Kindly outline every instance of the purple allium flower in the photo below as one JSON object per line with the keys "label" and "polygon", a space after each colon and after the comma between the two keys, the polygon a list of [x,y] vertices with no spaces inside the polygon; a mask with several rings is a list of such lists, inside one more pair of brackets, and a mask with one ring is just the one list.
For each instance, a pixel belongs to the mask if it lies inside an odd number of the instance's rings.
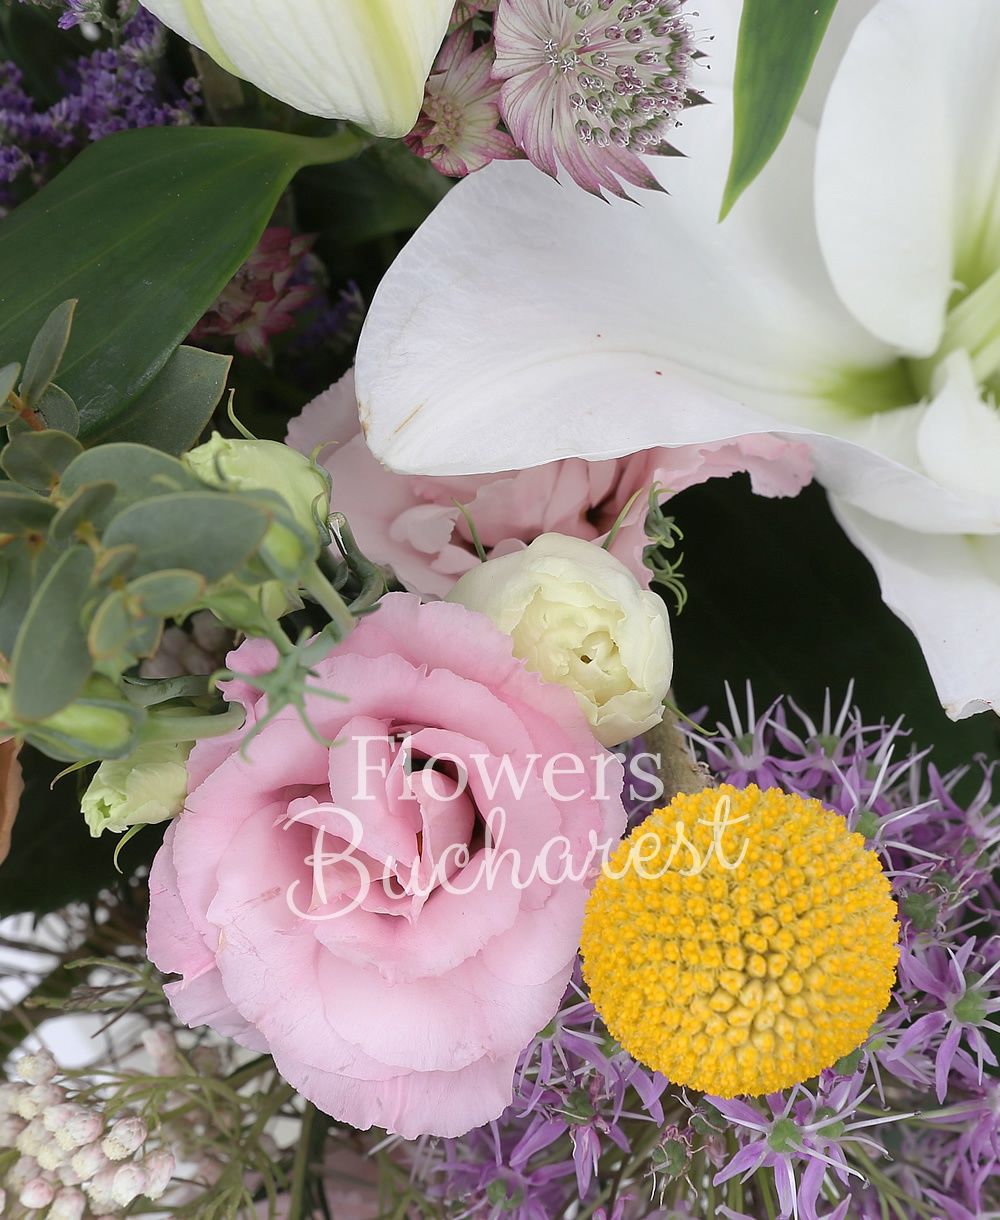
{"label": "purple allium flower", "polygon": [[270,338],[293,328],[298,312],[315,298],[319,289],[315,279],[298,273],[309,256],[315,237],[296,235],[287,227],[273,226],[266,230],[254,251],[192,331],[192,339],[197,343],[211,336],[231,337],[240,354],[255,356],[265,363],[270,362]]}
{"label": "purple allium flower", "polygon": [[515,158],[521,155],[509,134],[498,128],[500,84],[491,77],[494,54],[489,42],[474,48],[473,28],[468,23],[449,36],[439,54],[427,82],[420,117],[405,141],[412,151],[430,161],[439,172],[454,177],[465,176],[494,160]]}
{"label": "purple allium flower", "polygon": [[496,52],[495,76],[503,81],[499,110],[515,141],[533,163],[555,178],[561,164],[577,184],[599,197],[603,190],[625,197],[622,181],[657,190],[658,183],[641,158],[647,154],[672,152],[667,137],[688,97],[687,77],[693,51],[692,31],[681,15],[682,0],[499,0],[494,29]]}

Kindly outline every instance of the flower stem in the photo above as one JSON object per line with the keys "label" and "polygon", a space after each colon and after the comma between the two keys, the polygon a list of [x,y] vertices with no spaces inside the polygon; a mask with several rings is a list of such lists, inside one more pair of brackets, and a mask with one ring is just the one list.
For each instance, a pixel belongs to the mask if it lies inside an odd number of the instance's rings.
{"label": "flower stem", "polygon": [[198,714],[170,716],[150,716],[140,733],[140,742],[179,742],[192,741],[221,736],[242,726],[247,715],[243,706],[237,706],[226,712],[212,715]]}
{"label": "flower stem", "polygon": [[344,639],[354,627],[354,619],[344,601],[323,574],[317,564],[312,564],[303,582],[303,587],[309,594],[328,614],[338,630],[340,639]]}

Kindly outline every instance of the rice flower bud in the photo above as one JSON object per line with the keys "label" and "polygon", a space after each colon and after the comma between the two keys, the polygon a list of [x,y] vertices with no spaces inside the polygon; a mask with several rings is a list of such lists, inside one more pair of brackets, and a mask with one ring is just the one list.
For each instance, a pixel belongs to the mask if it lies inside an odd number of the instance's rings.
{"label": "rice flower bud", "polygon": [[172,1179],[176,1166],[176,1162],[173,1155],[163,1150],[157,1150],[143,1160],[142,1167],[146,1173],[147,1181],[143,1192],[148,1199],[155,1201],[161,1197]]}
{"label": "rice flower bud", "polygon": [[121,1160],[137,1151],[145,1142],[148,1132],[145,1122],[137,1116],[131,1116],[115,1122],[102,1142],[101,1147],[107,1157],[112,1161]]}
{"label": "rice flower bud", "polygon": [[63,1101],[58,1103],[47,1106],[41,1114],[42,1120],[46,1130],[54,1135],[62,1131],[71,1119],[84,1112],[80,1106],[74,1103]]}
{"label": "rice flower bud", "polygon": [[588,900],[582,935],[583,972],[594,1004],[612,1035],[635,1057],[676,1084],[724,1097],[770,1094],[808,1080],[860,1046],[889,1000],[898,960],[896,906],[878,856],[841,816],[813,800],[771,789],[723,787],[677,796],[669,806],[652,814],[616,851]]}
{"label": "rice flower bud", "polygon": [[52,1137],[39,1149],[36,1158],[41,1168],[49,1173],[58,1169],[66,1160],[66,1153]]}
{"label": "rice flower bud", "polygon": [[94,1178],[97,1174],[109,1167],[110,1161],[104,1152],[100,1144],[95,1142],[80,1149],[72,1158],[70,1164],[83,1182],[87,1182]]}
{"label": "rice flower bud", "polygon": [[6,1211],[7,1198],[5,1190],[0,1186],[0,1214],[4,1214]]}
{"label": "rice flower bud", "polygon": [[81,1181],[80,1176],[72,1167],[70,1163],[64,1161],[55,1171],[59,1181],[64,1187],[75,1187],[80,1185]]}
{"label": "rice flower bud", "polygon": [[70,1116],[64,1126],[55,1132],[56,1141],[68,1151],[90,1144],[99,1139],[103,1131],[103,1123],[100,1115],[93,1111],[83,1111]]}
{"label": "rice flower bud", "polygon": [[90,1181],[83,1184],[83,1188],[90,1202],[92,1210],[99,1214],[114,1213],[118,1206],[113,1198],[112,1191],[116,1175],[119,1167],[110,1165],[94,1176]]}
{"label": "rice flower bud", "polygon": [[0,1116],[0,1149],[16,1147],[17,1140],[27,1124],[18,1116],[11,1114]]}
{"label": "rice flower bud", "polygon": [[18,1192],[30,1181],[39,1176],[39,1166],[32,1156],[22,1155],[7,1172],[6,1185],[12,1192]]}
{"label": "rice flower bud", "polygon": [[33,1117],[17,1138],[15,1146],[22,1156],[36,1157],[38,1152],[48,1141],[48,1135],[40,1117]]}
{"label": "rice flower bud", "polygon": [[74,1189],[63,1189],[56,1194],[48,1213],[47,1220],[82,1220],[86,1210],[86,1196],[81,1192]]}
{"label": "rice flower bud", "polygon": [[54,1057],[46,1049],[22,1056],[15,1064],[15,1071],[21,1079],[32,1085],[38,1085],[47,1084],[58,1075],[58,1068]]}
{"label": "rice flower bud", "polygon": [[540,536],[525,549],[480,563],[462,576],[446,598],[487,616],[512,639],[514,655],[546,680],[572,689],[598,740],[607,747],[615,746],[659,724],[672,675],[673,650],[666,606],[657,595],[643,588],[624,564],[597,544],[552,532]]}
{"label": "rice flower bud", "polygon": [[98,768],[82,799],[81,808],[92,837],[99,837],[103,832],[122,833],[132,826],[160,823],[181,813],[187,793],[187,759],[192,747],[191,743],[151,742],[142,745],[125,758],[104,761]]}
{"label": "rice flower bud", "polygon": [[19,1196],[19,1201],[22,1206],[30,1210],[40,1210],[48,1207],[54,1199],[55,1189],[52,1184],[42,1177],[37,1177],[30,1180],[22,1189]]}
{"label": "rice flower bud", "polygon": [[115,1175],[111,1192],[113,1201],[120,1207],[124,1208],[129,1206],[139,1195],[143,1194],[147,1186],[148,1179],[145,1171],[141,1166],[134,1164],[127,1164],[119,1168]]}
{"label": "rice flower bud", "polygon": [[21,1092],[16,1101],[16,1112],[23,1118],[32,1119],[43,1114],[48,1108],[62,1104],[65,1100],[66,1094],[59,1086],[46,1084],[32,1086]]}
{"label": "rice flower bud", "polygon": [[143,1032],[141,1039],[144,1049],[151,1059],[153,1073],[158,1076],[174,1076],[179,1074],[182,1069],[177,1043],[172,1031],[164,1026],[158,1026]]}
{"label": "rice flower bud", "polygon": [[23,1085],[16,1083],[6,1082],[0,1085],[0,1116],[13,1113],[16,1113],[15,1104],[17,1098],[24,1089]]}
{"label": "rice flower bud", "polygon": [[282,569],[295,570],[316,558],[330,536],[318,523],[328,518],[331,487],[329,474],[307,456],[282,443],[267,440],[227,439],[214,432],[209,440],[186,454],[183,460],[204,483],[249,493],[268,492],[281,498],[299,533],[292,532],[281,520],[274,521],[268,530],[261,548]]}

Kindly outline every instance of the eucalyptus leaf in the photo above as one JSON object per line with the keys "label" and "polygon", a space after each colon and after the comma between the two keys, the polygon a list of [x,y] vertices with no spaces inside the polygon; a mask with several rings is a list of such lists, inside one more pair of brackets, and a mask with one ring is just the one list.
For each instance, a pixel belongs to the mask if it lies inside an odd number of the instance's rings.
{"label": "eucalyptus leaf", "polygon": [[0,537],[23,535],[29,533],[46,531],[56,513],[56,506],[48,499],[39,495],[25,487],[8,483],[0,483]]}
{"label": "eucalyptus leaf", "polygon": [[26,406],[34,408],[55,376],[69,341],[77,300],[71,299],[62,302],[53,309],[32,342],[26,361],[20,391],[20,395]]}
{"label": "eucalyptus leaf", "polygon": [[15,362],[7,365],[0,369],[0,403],[5,402],[9,395],[16,385],[20,374],[21,366]]}
{"label": "eucalyptus leaf", "polygon": [[180,569],[155,571],[132,581],[126,588],[127,597],[138,600],[146,614],[161,618],[180,616],[197,602],[205,590],[205,579],[196,572]]}
{"label": "eucalyptus leaf", "polygon": [[207,425],[224,392],[231,362],[230,357],[182,345],[174,353],[151,385],[132,402],[127,413],[104,428],[96,427],[88,436],[88,444],[133,441],[140,441],[168,454],[179,455],[194,445]]}
{"label": "eucalyptus leaf", "polygon": [[46,490],[56,485],[64,471],[82,451],[80,443],[69,434],[55,430],[46,430],[38,432],[30,431],[16,435],[0,453],[0,465],[10,478],[35,489]]}
{"label": "eucalyptus leaf", "polygon": [[68,541],[80,526],[88,522],[93,523],[114,500],[117,489],[116,484],[110,481],[102,481],[80,487],[69,501],[64,504],[53,519],[49,529],[50,537],[56,541]]}
{"label": "eucalyptus leaf", "polygon": [[20,359],[46,316],[69,294],[80,299],[69,345],[59,370],[59,384],[73,397],[81,411],[81,436],[85,439],[126,419],[130,409],[253,249],[291,177],[304,165],[344,159],[363,147],[366,139],[347,130],[319,140],[264,130],[205,128],[150,128],[119,133],[90,145],[68,168],[0,223],[0,360]]}
{"label": "eucalyptus leaf", "polygon": [[[10,657],[29,606],[36,590],[58,559],[60,552],[50,545],[40,545],[29,538],[7,543],[0,551],[0,556],[8,573],[0,603],[0,654]],[[13,514],[9,509],[11,501],[0,498],[0,514],[7,522]],[[47,501],[37,496],[38,501],[47,507],[49,514],[41,528],[46,528],[54,507]],[[0,484],[0,497],[6,489]]]}
{"label": "eucalyptus leaf", "polygon": [[30,722],[43,720],[65,708],[82,690],[93,669],[81,620],[82,607],[94,568],[94,555],[87,547],[79,546],[67,551],[59,558],[34,595],[16,640],[11,661],[11,694],[13,711],[19,720]]}
{"label": "eucalyptus leaf", "polygon": [[124,692],[129,701],[141,707],[149,707],[180,698],[203,698],[210,695],[209,684],[209,675],[186,675],[170,678],[159,679],[147,678],[129,675],[124,678]]}
{"label": "eucalyptus leaf", "polygon": [[48,428],[59,429],[75,437],[79,434],[80,416],[74,401],[66,391],[56,384],[50,384],[35,408]]}
{"label": "eucalyptus leaf", "polygon": [[64,472],[60,485],[63,495],[72,494],[87,483],[108,481],[116,483],[117,491],[113,503],[98,518],[99,528],[103,528],[113,515],[142,500],[176,491],[203,489],[201,481],[178,460],[145,445],[121,442],[99,445],[80,454]]}
{"label": "eucalyptus leaf", "polygon": [[124,591],[116,590],[107,596],[97,609],[88,628],[87,643],[90,654],[96,663],[107,663],[123,654],[123,642],[129,635],[131,628],[131,620]]}
{"label": "eucalyptus leaf", "polygon": [[100,585],[106,584],[125,576],[134,565],[138,555],[138,547],[131,545],[103,549],[98,556],[94,574],[94,583]]}
{"label": "eucalyptus leaf", "polygon": [[836,6],[837,0],[745,0],[741,16],[734,86],[735,131],[732,157],[721,210],[724,219],[746,188],[763,169],[785,135]]}
{"label": "eucalyptus leaf", "polygon": [[215,583],[241,566],[257,548],[269,524],[268,515],[255,505],[232,494],[205,490],[167,495],[135,503],[114,518],[103,536],[106,546],[132,544],[138,547],[137,569],[140,574],[171,568],[185,568],[198,573],[210,583]]}

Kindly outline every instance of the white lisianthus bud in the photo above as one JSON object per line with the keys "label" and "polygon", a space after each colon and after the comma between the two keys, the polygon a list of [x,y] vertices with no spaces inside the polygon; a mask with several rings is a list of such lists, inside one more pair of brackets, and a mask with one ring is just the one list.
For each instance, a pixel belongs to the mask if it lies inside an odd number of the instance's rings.
{"label": "white lisianthus bud", "polygon": [[35,1053],[23,1055],[15,1064],[15,1070],[22,1079],[33,1085],[41,1085],[48,1084],[58,1073],[57,1065],[52,1055],[47,1050],[41,1050]]}
{"label": "white lisianthus bud", "polygon": [[121,1160],[135,1152],[142,1146],[147,1137],[147,1128],[144,1121],[137,1117],[127,1117],[115,1122],[102,1142],[101,1147],[107,1157],[113,1161]]}
{"label": "white lisianthus bud", "polygon": [[86,1198],[80,1191],[72,1189],[63,1189],[57,1193],[48,1213],[47,1220],[82,1220],[86,1210]]}
{"label": "white lisianthus bud", "polygon": [[54,1199],[55,1190],[52,1184],[43,1178],[37,1177],[32,1179],[23,1186],[19,1196],[19,1201],[22,1206],[30,1210],[40,1210],[48,1207]]}
{"label": "white lisianthus bud", "polygon": [[145,6],[180,35],[202,48],[227,70],[248,80],[266,92],[306,113],[350,120],[379,135],[395,137],[405,135],[417,120],[427,76],[448,26],[454,0],[294,0],[294,20],[289,20],[288,0],[258,0],[250,6],[243,0],[143,0]]}
{"label": "white lisianthus bud", "polygon": [[600,743],[615,746],[653,727],[662,719],[662,704],[672,677],[673,651],[667,611],[660,597],[644,589],[621,562],[596,544],[558,534],[544,534],[522,551],[486,561],[463,575],[446,598],[486,615],[513,640],[513,653],[544,678],[573,690]]}
{"label": "white lisianthus bud", "polygon": [[82,799],[81,807],[92,836],[97,837],[103,832],[122,833],[133,825],[159,823],[176,816],[182,809],[187,793],[187,758],[191,749],[191,743],[152,742],[140,746],[126,758],[105,761],[100,765]]}

